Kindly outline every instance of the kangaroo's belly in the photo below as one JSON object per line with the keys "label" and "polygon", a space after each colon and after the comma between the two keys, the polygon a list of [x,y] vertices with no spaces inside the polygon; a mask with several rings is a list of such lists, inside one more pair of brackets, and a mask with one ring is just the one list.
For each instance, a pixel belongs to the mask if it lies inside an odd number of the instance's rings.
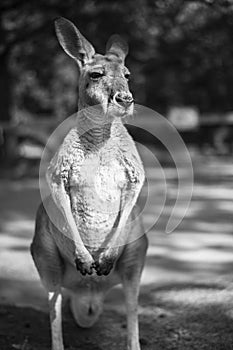
{"label": "kangaroo's belly", "polygon": [[101,199],[98,195],[93,189],[88,188],[76,189],[76,188],[71,190],[72,213],[76,223],[78,229],[84,244],[90,247],[97,248],[101,246],[105,239],[117,222],[120,206],[120,194],[115,195],[114,201],[105,201]]}
{"label": "kangaroo's belly", "polygon": [[93,248],[100,248],[117,223],[120,211],[122,187],[125,185],[126,181],[125,173],[118,163],[113,161],[105,165],[100,164],[92,159],[89,163],[85,164],[77,171],[73,174],[70,180],[70,194],[72,213],[84,244]]}

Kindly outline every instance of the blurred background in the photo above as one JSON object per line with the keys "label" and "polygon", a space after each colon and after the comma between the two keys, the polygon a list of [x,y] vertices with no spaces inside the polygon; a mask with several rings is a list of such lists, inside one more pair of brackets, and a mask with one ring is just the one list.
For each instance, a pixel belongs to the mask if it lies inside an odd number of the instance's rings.
{"label": "blurred background", "polygon": [[[97,52],[103,53],[110,34],[119,33],[128,41],[130,49],[126,64],[131,72],[130,86],[137,104],[149,107],[165,116],[178,130],[191,154],[194,172],[194,188],[192,201],[184,219],[172,235],[164,235],[164,229],[176,198],[177,190],[177,171],[166,151],[153,136],[129,126],[129,130],[138,142],[150,147],[159,161],[165,174],[167,195],[164,209],[159,220],[149,233],[150,246],[142,283],[140,314],[143,349],[154,349],[154,343],[158,345],[157,349],[233,349],[232,308],[233,229],[232,224],[233,192],[232,186],[233,118],[233,6],[232,0],[100,0],[30,0],[1,0],[0,5],[0,317],[5,322],[0,325],[0,334],[6,336],[0,340],[1,350],[13,348],[23,350],[36,349],[41,340],[45,349],[49,348],[47,325],[43,315],[29,309],[18,309],[19,305],[46,309],[46,298],[29,254],[29,247],[33,234],[35,213],[40,200],[38,181],[38,172],[42,151],[51,132],[66,118],[77,110],[78,92],[78,71],[76,65],[62,50],[55,36],[54,21],[60,15],[73,21],[84,35],[95,47]],[[107,300],[108,312],[103,319],[104,325],[118,324],[120,329],[114,329],[114,339],[106,340],[106,348],[118,349],[117,343],[125,330],[122,324],[124,309],[121,305],[121,292],[117,290]],[[145,148],[140,148],[145,166],[147,176],[153,183],[154,204],[143,220],[152,222],[160,200],[164,196],[163,175],[147,155]],[[145,122],[152,131],[156,129],[155,120],[140,120],[142,129]],[[44,328],[39,340],[37,333],[38,326]],[[104,336],[99,325],[100,345]],[[83,349],[88,349],[84,338]],[[33,329],[34,318],[37,322]],[[72,321],[67,320],[71,328]]]}
{"label": "blurred background", "polygon": [[[233,22],[231,1],[205,0],[207,1],[158,0],[152,1],[144,0],[106,1],[44,0],[34,1],[2,0],[0,6],[0,124],[1,164],[6,164],[24,156],[33,158],[33,153],[38,156],[39,149],[55,126],[77,109],[77,97],[78,73],[76,65],[62,50],[57,41],[54,30],[54,20],[61,15],[73,21],[84,35],[94,44],[98,52],[104,53],[107,40],[111,34],[118,32],[129,42],[130,48],[127,64],[131,71],[131,87],[137,103],[147,106],[166,116],[170,117],[187,142],[191,141],[208,152],[223,154],[232,152],[233,103],[232,99],[233,85]],[[15,175],[24,175],[25,169],[19,163]]]}

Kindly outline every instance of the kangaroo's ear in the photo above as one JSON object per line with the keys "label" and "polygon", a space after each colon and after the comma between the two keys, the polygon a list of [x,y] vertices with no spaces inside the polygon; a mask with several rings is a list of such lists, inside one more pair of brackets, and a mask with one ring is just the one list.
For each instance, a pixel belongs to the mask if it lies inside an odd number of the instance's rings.
{"label": "kangaroo's ear", "polygon": [[114,34],[116,35],[112,35],[109,39],[106,46],[106,54],[114,54],[120,58],[124,61],[128,53],[128,45],[124,39],[118,35]]}
{"label": "kangaroo's ear", "polygon": [[62,17],[55,21],[55,28],[59,43],[67,54],[77,61],[80,67],[86,63],[86,62],[92,58],[95,53],[93,46],[87,41],[72,22]]}

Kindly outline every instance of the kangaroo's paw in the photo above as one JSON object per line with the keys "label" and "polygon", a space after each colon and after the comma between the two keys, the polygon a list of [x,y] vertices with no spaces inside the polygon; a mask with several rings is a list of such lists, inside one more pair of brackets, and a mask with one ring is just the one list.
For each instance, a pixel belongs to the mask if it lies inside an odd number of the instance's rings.
{"label": "kangaroo's paw", "polygon": [[85,274],[91,275],[93,272],[94,265],[94,261],[92,260],[87,261],[77,257],[75,260],[76,268],[82,275],[87,275]]}
{"label": "kangaroo's paw", "polygon": [[94,267],[96,271],[97,275],[101,276],[102,275],[108,275],[112,269],[114,265],[115,260],[115,256],[109,254],[109,252],[105,252],[101,253],[98,260],[94,262]]}

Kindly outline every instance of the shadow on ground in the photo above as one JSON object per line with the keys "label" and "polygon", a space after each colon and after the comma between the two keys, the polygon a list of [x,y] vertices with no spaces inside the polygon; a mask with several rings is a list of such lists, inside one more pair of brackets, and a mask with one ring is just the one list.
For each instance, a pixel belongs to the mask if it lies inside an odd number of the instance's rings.
{"label": "shadow on ground", "polygon": [[[167,183],[168,200],[159,221],[149,234],[150,244],[142,280],[139,312],[140,316],[140,333],[142,350],[192,350],[233,350],[233,272],[232,183],[233,166],[230,159],[209,159],[199,158],[194,160],[195,183],[193,199],[186,217],[175,232],[171,236],[163,233],[176,196],[176,169],[167,169],[168,176]],[[35,212],[40,200],[38,183],[30,182],[4,181],[0,187],[0,209],[1,213],[0,232],[0,350],[16,349],[23,350],[50,350],[49,328],[46,297],[29,253],[29,248],[33,235]],[[66,304],[65,308],[64,327],[66,350],[117,350],[126,348],[126,324],[123,297],[121,289],[114,289],[106,300],[106,309],[99,322],[90,330],[84,330],[76,326]],[[155,202],[143,218],[150,223],[156,210],[159,209],[159,198],[163,197],[162,181],[155,169],[147,165],[153,184],[151,189]]]}
{"label": "shadow on ground", "polygon": [[[233,310],[228,306],[233,304],[233,290],[228,290],[217,284],[210,285],[204,284],[171,284],[160,288],[153,285],[142,288],[139,311],[140,327],[140,340],[142,350],[171,350],[175,349],[184,350],[199,349],[214,350],[233,350]],[[78,349],[87,350],[117,350],[126,348],[126,324],[125,313],[121,306],[122,291],[115,291],[112,297],[118,297],[114,310],[110,307],[113,304],[107,303],[106,309],[97,324],[90,329],[79,328],[74,322],[69,310],[67,301],[64,307],[64,318],[63,322],[65,349],[70,350]],[[0,307],[0,335],[4,335],[0,340],[0,350],[18,349],[23,350],[50,350],[49,318],[47,313],[30,308],[22,308],[4,305]],[[115,308],[119,302],[119,309]]]}

